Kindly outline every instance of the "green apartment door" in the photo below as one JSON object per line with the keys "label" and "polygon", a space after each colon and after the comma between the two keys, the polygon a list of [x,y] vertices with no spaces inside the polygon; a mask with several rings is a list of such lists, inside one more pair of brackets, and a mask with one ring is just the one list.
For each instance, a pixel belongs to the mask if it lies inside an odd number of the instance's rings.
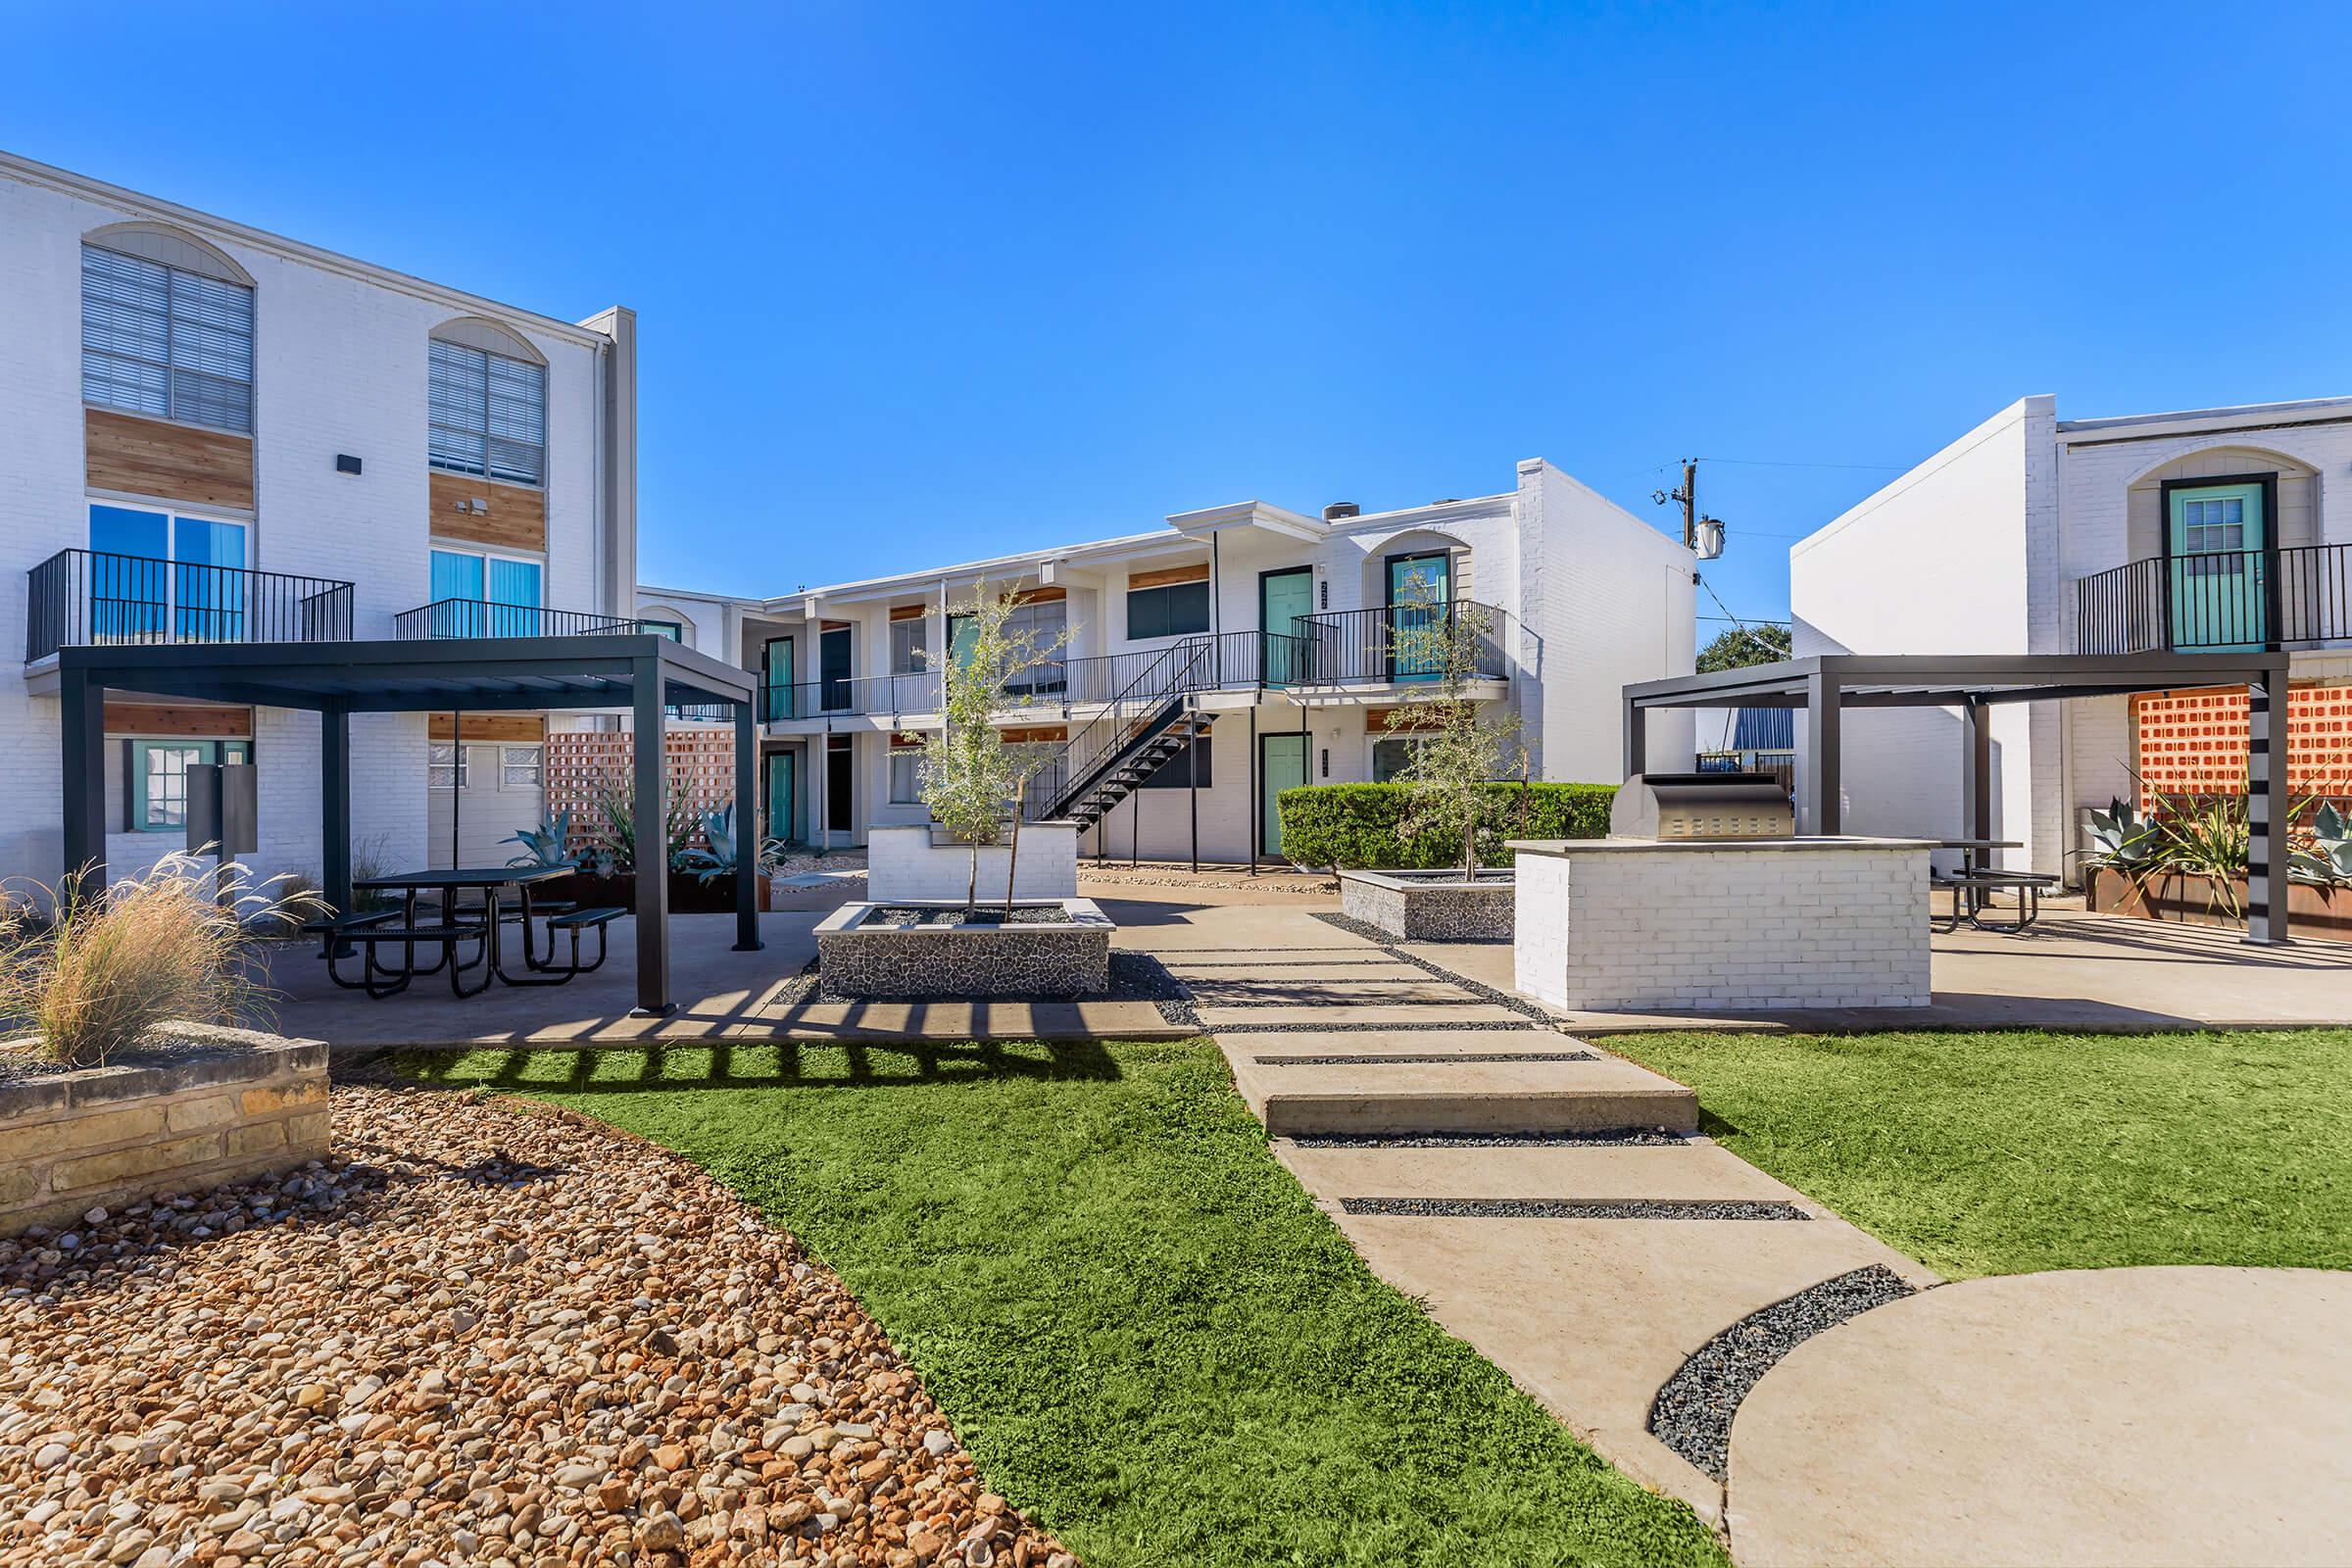
{"label": "green apartment door", "polygon": [[1279,857],[1282,852],[1282,832],[1278,802],[1280,792],[1306,784],[1306,737],[1294,731],[1260,736],[1259,779],[1260,797],[1259,845],[1262,856]]}
{"label": "green apartment door", "polygon": [[763,760],[766,773],[763,794],[766,811],[765,835],[787,842],[798,842],[797,811],[797,753],[787,751],[769,754]]}
{"label": "green apartment door", "polygon": [[2223,651],[2260,648],[2269,641],[2269,573],[2272,567],[2266,500],[2269,486],[2260,479],[2192,486],[2168,485],[2165,489],[2173,645],[2175,650]]}
{"label": "green apartment door", "polygon": [[790,637],[769,638],[763,645],[764,684],[762,721],[772,721],[799,717],[794,688],[794,643]]}
{"label": "green apartment door", "polygon": [[1450,602],[1450,560],[1446,552],[1441,551],[1387,558],[1387,597],[1390,624],[1390,678],[1398,681],[1435,679],[1443,674],[1443,656],[1433,654],[1419,634],[1442,625]]}
{"label": "green apartment door", "polygon": [[1261,678],[1264,686],[1285,686],[1307,676],[1307,626],[1300,622],[1313,612],[1313,576],[1311,568],[1294,568],[1260,573]]}

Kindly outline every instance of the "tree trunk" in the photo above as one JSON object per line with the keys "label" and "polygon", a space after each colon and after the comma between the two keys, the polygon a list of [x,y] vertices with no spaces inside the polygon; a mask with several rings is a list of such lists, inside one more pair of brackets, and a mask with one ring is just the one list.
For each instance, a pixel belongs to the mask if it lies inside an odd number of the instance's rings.
{"label": "tree trunk", "polygon": [[1464,826],[1464,884],[1474,884],[1477,866],[1476,834],[1481,814],[1483,791],[1469,793],[1465,798]]}
{"label": "tree trunk", "polygon": [[1006,890],[1004,905],[1004,923],[1011,923],[1016,884],[1017,853],[1019,832],[1026,782],[1015,787],[1010,836],[1008,846]]}
{"label": "tree trunk", "polygon": [[967,924],[973,920],[976,912],[976,885],[979,842],[975,837],[969,844],[969,871],[967,879],[967,897],[964,912],[964,919]]}

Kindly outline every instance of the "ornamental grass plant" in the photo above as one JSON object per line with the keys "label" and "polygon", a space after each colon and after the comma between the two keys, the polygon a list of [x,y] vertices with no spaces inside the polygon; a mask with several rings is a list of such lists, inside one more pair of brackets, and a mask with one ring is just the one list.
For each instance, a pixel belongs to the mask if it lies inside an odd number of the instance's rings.
{"label": "ornamental grass plant", "polygon": [[170,1020],[228,1025],[268,1022],[269,992],[258,980],[253,950],[261,931],[309,918],[316,899],[293,891],[283,877],[257,882],[244,866],[173,852],[147,871],[93,888],[82,871],[69,872],[54,889],[41,885],[0,903],[0,1015],[30,1027],[37,1038],[31,1049],[48,1060],[72,1067],[102,1066],[111,1055],[142,1045]]}

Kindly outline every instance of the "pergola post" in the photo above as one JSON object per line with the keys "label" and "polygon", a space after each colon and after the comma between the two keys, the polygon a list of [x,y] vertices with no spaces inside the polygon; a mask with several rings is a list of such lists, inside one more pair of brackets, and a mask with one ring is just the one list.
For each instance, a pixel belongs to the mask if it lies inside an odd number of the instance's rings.
{"label": "pergola post", "polygon": [[1809,836],[1835,836],[1841,832],[1840,729],[1842,690],[1837,675],[1818,669],[1806,677],[1807,719],[1803,788],[1799,804],[1799,832]]}
{"label": "pergola post", "polygon": [[318,774],[320,786],[321,892],[331,911],[338,916],[353,912],[352,867],[352,805],[348,709],[339,703],[326,706],[320,712]]}
{"label": "pergola post", "polygon": [[1964,775],[1964,815],[1968,825],[1968,836],[1982,840],[1992,839],[1990,705],[1972,696],[1963,707],[1964,734],[1967,748],[1966,768]]}
{"label": "pergola post", "polygon": [[2288,752],[2288,685],[2284,662],[2264,668],[2261,678],[2249,682],[2249,813],[2247,944],[2280,947],[2288,943],[2289,848],[2285,806]]}
{"label": "pergola post", "polygon": [[762,946],[759,935],[758,897],[760,852],[762,841],[757,793],[757,735],[752,703],[743,700],[734,704],[735,789],[737,936],[734,952],[759,951]]}
{"label": "pergola post", "polygon": [[1630,698],[1624,701],[1623,738],[1624,754],[1623,777],[1629,778],[1644,772],[1646,767],[1646,710]]}
{"label": "pergola post", "polygon": [[106,883],[104,727],[104,686],[69,663],[60,669],[59,686],[62,724],[63,843],[62,871],[69,876],[80,870],[85,877],[83,893],[101,892]]}
{"label": "pergola post", "polygon": [[663,674],[659,655],[632,660],[632,759],[636,862],[636,961],[638,1001],[633,1016],[661,1017],[672,1012],[667,960],[667,907],[668,855]]}

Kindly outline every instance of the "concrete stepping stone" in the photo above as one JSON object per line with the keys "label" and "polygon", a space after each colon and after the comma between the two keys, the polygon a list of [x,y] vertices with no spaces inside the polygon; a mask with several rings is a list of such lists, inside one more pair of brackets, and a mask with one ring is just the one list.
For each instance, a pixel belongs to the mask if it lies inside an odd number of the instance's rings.
{"label": "concrete stepping stone", "polygon": [[1371,1003],[1303,1006],[1271,1005],[1261,1003],[1231,1004],[1201,1004],[1198,1009],[1205,1028],[1212,1033],[1238,1026],[1247,1029],[1271,1025],[1286,1029],[1308,1027],[1324,1030],[1336,1025],[1398,1028],[1446,1028],[1468,1024],[1489,1024],[1522,1028],[1534,1022],[1523,1014],[1494,1004],[1457,1001],[1446,1003]]}
{"label": "concrete stepping stone", "polygon": [[[1219,1039],[1243,1098],[1273,1136],[1429,1132],[1548,1132],[1658,1127],[1687,1131],[1696,1128],[1696,1100],[1690,1090],[1631,1062],[1596,1053],[1590,1059],[1535,1060],[1353,1061],[1334,1064],[1260,1062],[1258,1046],[1287,1036],[1237,1034]],[[1583,1050],[1579,1043],[1552,1031],[1490,1032],[1504,1053],[1565,1054]]]}
{"label": "concrete stepping stone", "polygon": [[1733,1551],[1745,1563],[1932,1565],[2019,1564],[2340,1564],[2352,1561],[2352,1371],[2343,1342],[2352,1318],[2352,1274],[2197,1266],[2045,1272],[1958,1282],[1871,1310],[1797,1346],[1747,1394],[1732,1429],[1729,1512]]}
{"label": "concrete stepping stone", "polygon": [[1241,1032],[1234,1035],[1228,1054],[1236,1060],[1265,1061],[1346,1056],[1350,1057],[1468,1059],[1539,1055],[1591,1058],[1597,1049],[1538,1022],[1522,1019],[1521,1027],[1369,1030],[1312,1030]]}
{"label": "concrete stepping stone", "polygon": [[1374,1196],[1693,1201],[1717,1200],[1788,1201],[1814,1207],[1802,1195],[1708,1141],[1659,1146],[1586,1145],[1451,1148],[1307,1147],[1286,1142],[1277,1152],[1313,1195],[1336,1202],[1343,1198]]}
{"label": "concrete stepping stone", "polygon": [[[1333,1205],[1334,1218],[1376,1273],[1407,1295],[1422,1298],[1433,1318],[1501,1368],[1566,1425],[1640,1482],[1688,1501],[1711,1524],[1721,1519],[1723,1488],[1647,1432],[1648,1413],[1658,1390],[1691,1352],[1750,1312],[1838,1274],[1878,1262],[1916,1278],[1917,1265],[1840,1220],[1449,1218],[1346,1214]],[[1751,1560],[1780,1564],[1805,1558],[1766,1555]]]}
{"label": "concrete stepping stone", "polygon": [[1293,975],[1215,978],[1193,974],[1184,977],[1200,1005],[1242,1006],[1254,1004],[1310,1007],[1412,1004],[1463,1004],[1477,1000],[1457,985],[1418,973],[1394,978],[1348,975],[1331,979],[1309,979]]}

